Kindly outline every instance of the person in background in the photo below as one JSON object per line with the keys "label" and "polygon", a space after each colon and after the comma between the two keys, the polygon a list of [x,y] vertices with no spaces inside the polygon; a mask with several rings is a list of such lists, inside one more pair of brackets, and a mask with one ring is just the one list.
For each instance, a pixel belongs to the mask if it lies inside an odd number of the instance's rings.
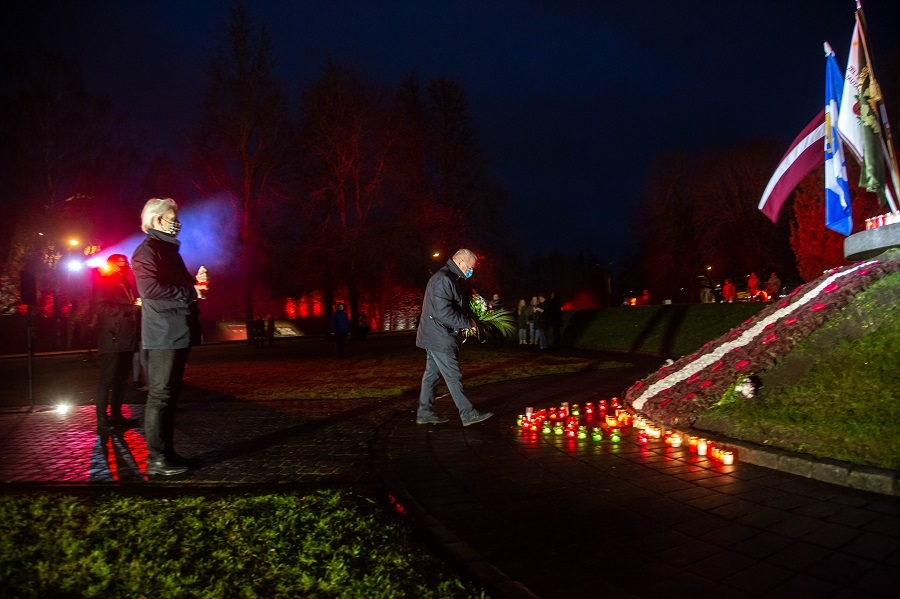
{"label": "person in background", "polygon": [[96,318],[96,332],[100,368],[95,397],[98,434],[105,435],[114,432],[116,428],[136,425],[138,421],[121,415],[125,389],[132,364],[132,358],[138,348],[139,303],[134,289],[128,278],[129,266],[127,257],[122,254],[112,254],[107,261],[105,270],[97,280],[93,289],[93,302]]}
{"label": "person in background", "polygon": [[274,348],[275,332],[275,320],[273,315],[269,313],[266,318],[266,336],[269,348]]}
{"label": "person in background", "polygon": [[548,313],[548,308],[546,298],[542,295],[538,295],[538,302],[534,307],[534,332],[536,342],[541,350],[548,349],[547,330],[549,322]]}
{"label": "person in background", "polygon": [[535,308],[538,304],[538,300],[537,296],[533,296],[526,310],[529,332],[529,344],[533,345],[537,343],[534,326]]}
{"label": "person in background", "polygon": [[562,321],[562,312],[561,305],[557,297],[555,292],[551,292],[547,304],[547,312],[549,331],[549,335],[552,346],[560,346],[562,339],[561,331]]}
{"label": "person in background", "polygon": [[781,282],[776,273],[772,272],[766,283],[766,290],[769,301],[774,301],[779,299],[781,291]]}
{"label": "person in background", "polygon": [[722,291],[722,297],[723,303],[734,303],[736,300],[737,294],[735,285],[729,280],[731,279],[726,279],[723,286]]}
{"label": "person in background", "polygon": [[759,289],[759,280],[755,272],[751,272],[751,273],[748,277],[747,285],[748,287],[748,294],[751,301],[756,300]]}
{"label": "person in background", "polygon": [[528,304],[524,298],[519,300],[516,311],[517,317],[518,333],[519,345],[528,345],[529,324],[528,319],[528,310],[527,312]]}
{"label": "person in background", "polygon": [[459,249],[445,265],[431,276],[426,287],[415,344],[426,351],[426,367],[423,375],[417,413],[417,424],[443,424],[450,421],[434,413],[435,390],[440,379],[443,379],[458,410],[464,427],[486,420],[492,416],[492,412],[478,412],[464,394],[458,359],[462,331],[477,326],[476,322],[471,318],[469,308],[470,296],[461,283],[471,276],[477,263],[476,255],[468,249]]}
{"label": "person in background", "polygon": [[168,476],[182,474],[188,470],[187,460],[176,453],[174,446],[175,417],[191,346],[200,344],[199,312],[197,301],[202,295],[200,283],[205,283],[208,277],[202,266],[196,278],[188,271],[180,254],[180,243],[176,238],[182,227],[177,215],[178,205],[171,198],[154,198],[147,201],[141,213],[141,229],[147,236],[135,250],[132,259],[135,278],[142,301],[142,345],[148,352],[149,391],[145,409],[144,428],[148,454],[146,471],[148,475]]}
{"label": "person in background", "polygon": [[332,316],[331,323],[331,332],[335,339],[336,343],[337,358],[343,358],[346,338],[350,332],[350,323],[348,315],[346,312],[344,303],[340,302],[337,307]]}

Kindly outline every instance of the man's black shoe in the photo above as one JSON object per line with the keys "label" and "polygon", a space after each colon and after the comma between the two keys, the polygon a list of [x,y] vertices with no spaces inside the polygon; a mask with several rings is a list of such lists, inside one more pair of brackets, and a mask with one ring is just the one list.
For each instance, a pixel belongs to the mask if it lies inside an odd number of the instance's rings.
{"label": "man's black shoe", "polygon": [[421,416],[417,417],[417,424],[444,424],[450,421],[446,418],[441,417],[435,414],[432,414],[428,416]]}
{"label": "man's black shoe", "polygon": [[493,414],[490,412],[476,412],[473,416],[463,422],[463,426],[469,426],[477,423],[482,422],[490,418]]}
{"label": "man's black shoe", "polygon": [[103,436],[107,436],[115,432],[115,426],[105,417],[100,417],[97,421],[97,434]]}
{"label": "man's black shoe", "polygon": [[148,461],[146,472],[147,475],[152,476],[156,475],[163,476],[172,476],[182,474],[188,471],[188,467],[184,465],[173,464],[170,461],[163,459],[158,460]]}

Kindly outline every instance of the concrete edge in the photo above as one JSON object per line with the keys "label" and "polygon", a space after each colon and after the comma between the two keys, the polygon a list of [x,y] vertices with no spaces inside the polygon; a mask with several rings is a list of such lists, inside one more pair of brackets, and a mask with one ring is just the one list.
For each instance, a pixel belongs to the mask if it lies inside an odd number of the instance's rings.
{"label": "concrete edge", "polygon": [[754,443],[716,436],[708,431],[693,429],[686,429],[682,433],[706,438],[727,446],[736,452],[736,462],[744,462],[836,485],[892,496],[900,496],[900,472],[894,470],[863,466],[827,458],[820,458],[813,456],[760,445]]}
{"label": "concrete edge", "polygon": [[439,555],[454,564],[460,572],[468,576],[495,596],[507,599],[540,599],[520,582],[512,579],[463,541],[458,538],[427,511],[408,491],[402,480],[393,473],[379,467],[379,474],[386,490],[412,520],[414,528],[423,536],[426,543]]}

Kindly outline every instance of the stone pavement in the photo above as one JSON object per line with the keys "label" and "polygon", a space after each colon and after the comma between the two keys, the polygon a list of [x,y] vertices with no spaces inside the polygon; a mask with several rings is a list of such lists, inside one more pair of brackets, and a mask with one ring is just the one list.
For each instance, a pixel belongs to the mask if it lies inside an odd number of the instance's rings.
{"label": "stone pavement", "polygon": [[[382,491],[412,520],[437,553],[449,559],[499,597],[789,597],[896,596],[900,575],[900,497],[836,485],[742,461],[730,467],[656,441],[642,450],[629,432],[619,444],[521,432],[515,422],[526,406],[543,407],[608,398],[659,365],[654,360],[617,357],[632,364],[565,375],[554,375],[474,388],[468,394],[478,408],[494,411],[495,418],[464,429],[448,397],[436,405],[452,422],[441,426],[415,424],[415,396],[386,399],[195,403],[185,404],[178,415],[176,444],[182,454],[195,459],[199,467],[183,478],[148,481],[143,474],[146,456],[140,427],[104,440],[94,433],[93,407],[85,404],[64,415],[42,406],[34,413],[20,407],[4,408],[0,416],[0,479],[4,493],[64,485],[204,490],[223,487],[291,489],[312,486],[358,485]],[[129,404],[129,414],[141,418],[143,405]]]}

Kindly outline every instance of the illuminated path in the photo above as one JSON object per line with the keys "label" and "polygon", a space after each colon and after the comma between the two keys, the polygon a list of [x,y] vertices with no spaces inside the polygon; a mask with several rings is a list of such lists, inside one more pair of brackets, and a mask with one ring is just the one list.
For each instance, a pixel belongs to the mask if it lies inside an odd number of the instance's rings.
{"label": "illuminated path", "polygon": [[[414,422],[415,398],[185,404],[177,419],[176,444],[181,453],[198,461],[199,468],[186,477],[148,483],[144,476],[143,441],[139,427],[105,443],[94,434],[93,406],[82,406],[66,416],[47,411],[24,413],[21,408],[4,408],[0,416],[0,475],[4,492],[31,491],[51,485],[151,487],[176,494],[186,489],[271,488],[289,491],[320,485],[355,485],[391,496],[442,556],[448,557],[499,597],[626,597],[893,596],[900,576],[900,498],[829,484],[744,462],[728,467],[657,442],[643,452],[630,434],[620,443],[568,440],[555,436],[522,436],[514,421],[527,405],[538,408],[614,396],[657,365],[645,358],[628,367],[546,377],[474,388],[468,393],[477,407],[494,411],[497,416],[479,425],[463,429],[448,398],[438,401],[438,409],[453,420],[445,426],[417,426]],[[142,405],[128,406],[140,418]]]}

